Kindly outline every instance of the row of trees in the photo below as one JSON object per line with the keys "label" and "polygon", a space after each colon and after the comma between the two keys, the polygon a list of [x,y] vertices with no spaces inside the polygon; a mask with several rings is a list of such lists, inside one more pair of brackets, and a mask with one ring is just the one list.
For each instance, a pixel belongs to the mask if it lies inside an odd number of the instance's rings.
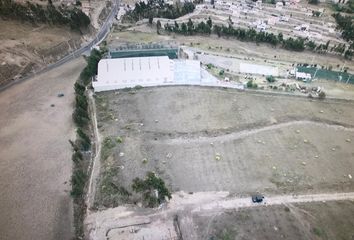
{"label": "row of trees", "polygon": [[129,11],[123,16],[123,21],[135,22],[145,18],[150,18],[148,19],[156,18],[160,18],[175,19],[194,11],[195,7],[194,3],[190,2],[186,2],[182,4],[178,4],[172,5],[167,4],[162,0],[150,0],[146,3],[142,1],[135,4],[134,10]]}
{"label": "row of trees", "polygon": [[90,121],[88,98],[86,92],[87,87],[90,85],[92,77],[97,74],[97,69],[99,61],[105,53],[94,49],[86,60],[87,64],[81,73],[79,78],[74,85],[75,97],[75,103],[72,117],[74,122],[77,127],[76,134],[76,141],[70,141],[73,148],[72,160],[73,162],[73,171],[71,179],[71,186],[72,188],[70,193],[74,200],[74,212],[75,220],[74,218],[75,225],[76,237],[80,240],[83,236],[83,222],[85,214],[85,195],[84,197],[86,183],[88,178],[87,171],[89,164],[90,154],[88,154],[91,149],[90,129],[89,125]]}
{"label": "row of trees", "polygon": [[63,5],[58,7],[54,6],[50,0],[47,6],[44,6],[37,4],[32,3],[28,1],[24,4],[16,2],[12,0],[0,0],[0,17],[4,19],[10,19],[33,23],[44,23],[52,25],[65,25],[71,27],[71,29],[79,31],[82,29],[87,28],[90,24],[90,20],[88,16],[84,14],[81,10],[75,7],[70,8]]}
{"label": "row of trees", "polygon": [[351,43],[351,48],[354,49],[354,24],[352,16],[346,16],[339,14],[341,13],[337,13],[332,15],[335,19],[337,24],[337,29],[342,31],[342,37],[347,41]]}
{"label": "row of trees", "polygon": [[194,23],[190,18],[187,23],[182,23],[178,24],[175,20],[174,24],[165,24],[164,28],[168,33],[172,32],[185,35],[202,34],[209,35],[212,33],[218,34],[218,37],[233,37],[241,41],[249,41],[259,43],[267,43],[273,46],[279,45],[285,49],[295,51],[302,51],[306,49],[316,52],[321,53],[332,52],[338,54],[343,55],[347,58],[351,58],[353,54],[352,50],[347,48],[345,44],[334,45],[331,49],[329,46],[330,42],[329,40],[326,44],[317,44],[314,42],[307,39],[299,38],[301,37],[295,38],[290,37],[285,40],[282,33],[275,35],[275,34],[256,30],[252,28],[248,29],[238,28],[234,28],[230,23],[228,26],[222,25],[213,25],[212,21],[210,18],[205,22]]}

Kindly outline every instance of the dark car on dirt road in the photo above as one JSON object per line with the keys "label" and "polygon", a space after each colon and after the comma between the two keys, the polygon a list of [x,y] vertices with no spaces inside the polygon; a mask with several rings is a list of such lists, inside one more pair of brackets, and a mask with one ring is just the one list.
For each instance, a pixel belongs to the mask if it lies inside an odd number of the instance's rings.
{"label": "dark car on dirt road", "polygon": [[261,203],[263,201],[264,197],[265,196],[258,194],[254,194],[256,195],[252,195],[252,202],[255,203]]}

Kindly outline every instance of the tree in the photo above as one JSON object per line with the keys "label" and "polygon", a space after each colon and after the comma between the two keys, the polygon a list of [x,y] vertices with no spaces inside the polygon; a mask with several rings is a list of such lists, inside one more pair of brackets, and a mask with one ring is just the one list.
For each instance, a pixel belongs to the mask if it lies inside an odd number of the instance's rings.
{"label": "tree", "polygon": [[184,23],[182,23],[181,26],[181,32],[184,34],[188,33],[187,32],[187,25]]}
{"label": "tree", "polygon": [[318,96],[320,100],[321,99],[322,100],[326,98],[326,95],[324,91],[321,91]]}
{"label": "tree", "polygon": [[149,20],[148,20],[150,25],[152,25],[153,21],[153,17],[151,16],[149,16]]}
{"label": "tree", "polygon": [[191,19],[190,18],[187,24],[187,30],[190,36],[191,35],[192,35],[194,31],[194,25]]}
{"label": "tree", "polygon": [[308,3],[311,4],[317,5],[319,2],[318,0],[308,0]]}
{"label": "tree", "polygon": [[156,24],[157,30],[157,34],[160,34],[161,24],[160,20],[158,20]]}
{"label": "tree", "polygon": [[211,28],[210,29],[212,28],[212,21],[210,17],[209,17],[207,21],[207,25]]}
{"label": "tree", "polygon": [[276,79],[271,75],[270,75],[266,77],[266,80],[270,83],[276,82],[275,81]]}
{"label": "tree", "polygon": [[278,35],[278,41],[281,43],[283,40],[283,34],[280,32]]}
{"label": "tree", "polygon": [[[133,181],[132,188],[135,192],[140,193],[142,193],[143,200],[145,205],[149,207],[154,207],[160,204],[164,201],[166,197],[169,199],[172,197],[170,192],[165,185],[164,181],[160,178],[156,176],[156,174],[152,172],[148,172],[144,180],[143,180],[139,178],[135,178]],[[157,191],[157,196],[155,195],[155,191]]]}

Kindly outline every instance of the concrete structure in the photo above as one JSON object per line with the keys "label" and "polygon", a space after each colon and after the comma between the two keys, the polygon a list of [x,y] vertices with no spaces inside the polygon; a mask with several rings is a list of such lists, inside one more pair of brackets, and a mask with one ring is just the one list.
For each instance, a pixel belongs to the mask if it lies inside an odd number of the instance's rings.
{"label": "concrete structure", "polygon": [[98,67],[98,75],[96,81],[93,81],[93,86],[96,92],[104,91],[137,86],[137,85],[148,86],[158,85],[166,83],[172,83],[174,79],[174,63],[166,55],[161,57],[147,57],[129,58],[107,59],[100,60]]}

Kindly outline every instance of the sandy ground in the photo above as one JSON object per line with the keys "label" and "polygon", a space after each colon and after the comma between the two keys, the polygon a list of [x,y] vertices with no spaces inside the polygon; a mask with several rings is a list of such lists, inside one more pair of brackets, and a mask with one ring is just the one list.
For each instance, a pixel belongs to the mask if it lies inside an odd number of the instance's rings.
{"label": "sandy ground", "polygon": [[[70,239],[73,235],[72,219],[73,219],[72,201],[69,195],[72,163],[71,162],[71,148],[68,140],[74,137],[74,127],[71,119],[73,98],[73,85],[85,63],[84,59],[77,59],[51,71],[16,85],[0,93],[0,190],[1,194],[0,203],[1,216],[0,221],[0,238],[5,240],[20,239]],[[65,93],[64,97],[58,98],[57,93]],[[53,103],[56,107],[50,107]]]}

